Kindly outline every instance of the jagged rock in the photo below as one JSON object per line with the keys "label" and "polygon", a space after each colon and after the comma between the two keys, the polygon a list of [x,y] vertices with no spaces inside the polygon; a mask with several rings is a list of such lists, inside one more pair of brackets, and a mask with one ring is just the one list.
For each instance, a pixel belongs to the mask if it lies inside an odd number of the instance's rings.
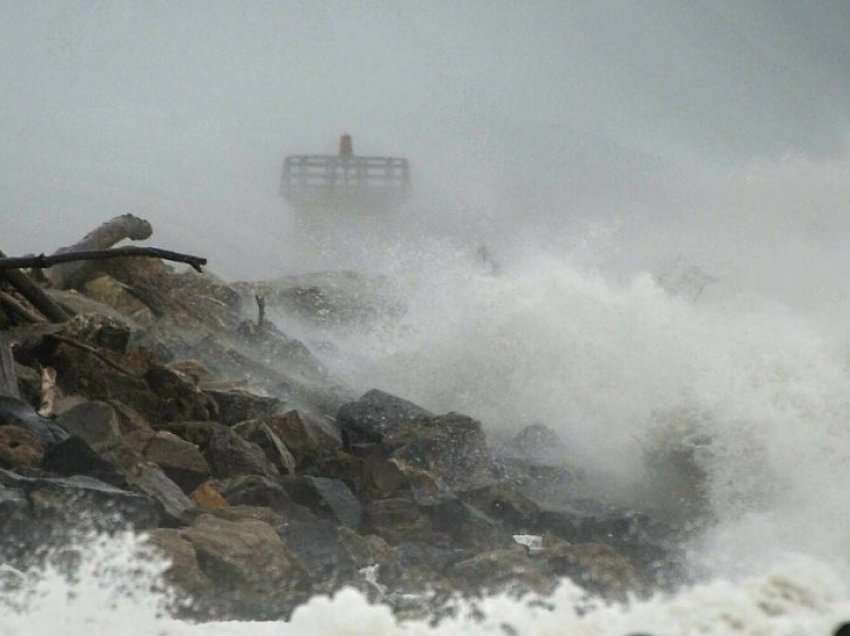
{"label": "jagged rock", "polygon": [[218,406],[219,412],[219,421],[228,426],[232,426],[242,421],[261,418],[275,414],[283,407],[282,403],[277,398],[259,396],[244,390],[233,389],[231,390],[208,390],[204,392],[211,397]]}
{"label": "jagged rock", "polygon": [[425,418],[404,424],[385,436],[383,442],[384,446],[392,450],[392,456],[424,469],[442,479],[455,491],[460,491],[480,487],[494,481],[494,466],[480,422],[464,415],[450,413],[439,417]]}
{"label": "jagged rock", "polygon": [[84,440],[92,450],[98,453],[112,449],[120,443],[121,436],[118,418],[114,409],[108,403],[97,401],[87,401],[78,404],[63,413],[58,420],[59,424],[70,433]]}
{"label": "jagged rock", "polygon": [[574,545],[563,542],[558,543],[547,547],[537,556],[537,560],[543,561],[551,573],[559,577],[569,577],[577,584],[593,592],[609,597],[625,600],[628,591],[637,591],[642,584],[634,565],[611,546],[591,543]]}
{"label": "jagged rock", "polygon": [[228,502],[224,498],[211,482],[207,481],[197,487],[191,494],[192,501],[201,509],[215,509],[228,506]]}
{"label": "jagged rock", "polygon": [[356,401],[343,405],[336,416],[345,446],[363,443],[381,443],[386,435],[396,432],[398,428],[421,418],[433,417],[432,413],[410,402],[374,388],[362,396]]}
{"label": "jagged rock", "polygon": [[34,434],[45,447],[61,442],[69,437],[68,433],[50,419],[39,416],[30,405],[18,399],[6,396],[0,396],[0,426],[15,426],[26,430]]}
{"label": "jagged rock", "polygon": [[366,506],[365,525],[371,533],[378,535],[391,544],[397,544],[405,542],[427,542],[435,540],[430,518],[422,512],[416,502],[411,498],[390,498],[370,501]]}
{"label": "jagged rock", "polygon": [[248,441],[256,444],[265,452],[266,456],[276,467],[281,474],[294,474],[296,469],[296,460],[288,448],[276,433],[262,420],[249,420],[240,423],[233,427],[234,431]]}
{"label": "jagged rock", "polygon": [[510,482],[500,482],[462,493],[461,498],[465,501],[473,505],[493,518],[502,522],[515,533],[527,533],[539,527],[538,521],[541,509],[537,503],[523,494]]}
{"label": "jagged rock", "polygon": [[27,529],[31,536],[21,537],[31,545],[37,545],[44,542],[50,533],[54,532],[66,535],[70,528],[111,531],[129,524],[138,529],[144,530],[159,525],[162,519],[155,503],[147,497],[140,494],[116,488],[97,479],[80,475],[62,478],[28,478],[0,468],[0,486],[23,493],[29,502],[33,524]]}
{"label": "jagged rock", "polygon": [[188,513],[194,506],[192,500],[172,481],[166,475],[157,465],[149,462],[140,462],[127,471],[125,476],[129,484],[157,502],[162,509],[166,517],[177,523],[185,522]]}
{"label": "jagged rock", "polygon": [[141,431],[148,432],[154,432],[151,424],[136,410],[117,400],[110,400],[108,403],[115,411],[118,418],[119,430],[122,436]]}
{"label": "jagged rock", "polygon": [[206,395],[178,373],[164,366],[154,365],[145,373],[145,379],[150,388],[158,397],[156,419],[163,421],[188,420],[216,420],[219,416],[219,410],[216,402]]}
{"label": "jagged rock", "polygon": [[164,573],[165,581],[173,585],[190,599],[196,599],[201,598],[212,591],[214,586],[213,581],[201,570],[198,560],[196,551],[192,543],[182,537],[176,529],[156,529],[149,533],[148,540],[161,556],[169,560],[170,565]]}
{"label": "jagged rock", "polygon": [[339,524],[348,526],[356,529],[360,526],[362,519],[362,509],[360,503],[345,484],[339,480],[307,476],[286,477],[281,480],[283,487],[295,502],[308,508],[319,516],[333,519]]}
{"label": "jagged rock", "polygon": [[171,422],[159,422],[154,424],[155,430],[163,430],[171,432],[183,439],[194,444],[203,450],[209,443],[215,429],[221,425],[216,422],[210,421],[175,421]]}
{"label": "jagged rock", "polygon": [[298,518],[312,520],[316,518],[304,507],[294,502],[282,485],[275,480],[257,475],[245,475],[217,481],[217,489],[231,506],[239,505],[263,507],[269,508],[283,515],[287,520]]}
{"label": "jagged rock", "polygon": [[142,454],[144,458],[160,466],[167,476],[181,487],[186,492],[191,492],[210,477],[210,467],[199,449],[196,445],[186,441],[171,432],[161,431],[148,433],[144,431],[126,436],[124,440]]}
{"label": "jagged rock", "polygon": [[227,521],[206,513],[197,518],[192,526],[181,531],[180,535],[192,544],[196,551],[202,570],[215,584],[220,591],[236,595],[240,608],[255,609],[255,604],[263,605],[289,590],[302,586],[307,582],[306,574],[272,527],[263,521],[251,520]]}
{"label": "jagged rock", "polygon": [[339,552],[338,539],[338,531],[336,523],[327,519],[312,518],[304,520],[290,519],[278,527],[278,533],[281,539],[314,581],[325,581],[333,577],[338,565]]}
{"label": "jagged rock", "polygon": [[43,462],[43,468],[54,473],[67,476],[84,475],[102,481],[119,488],[126,486],[126,481],[122,472],[109,455],[104,456],[94,451],[86,441],[77,436],[72,436],[59,443],[48,447]]}
{"label": "jagged rock", "polygon": [[428,471],[396,458],[384,458],[382,453],[374,452],[362,462],[362,480],[364,492],[369,498],[381,498],[405,495],[411,496],[417,501],[451,493],[451,490],[443,480]]}
{"label": "jagged rock", "polygon": [[284,442],[294,457],[299,467],[303,467],[330,455],[334,455],[342,446],[341,436],[334,425],[326,422],[320,418],[297,410],[292,410],[282,415],[268,417],[263,420]]}
{"label": "jagged rock", "polygon": [[512,547],[488,551],[456,563],[449,570],[449,574],[460,589],[481,588],[494,591],[505,586],[513,587],[517,584],[542,592],[550,589],[554,586],[551,578],[546,577],[536,563],[529,558],[524,548],[520,546]]}
{"label": "jagged rock", "polygon": [[27,467],[34,467],[40,465],[44,457],[45,449],[38,437],[28,430],[17,426],[1,426],[0,431],[0,465],[10,468]]}
{"label": "jagged rock", "polygon": [[279,473],[277,469],[259,446],[244,439],[232,430],[222,425],[214,425],[208,441],[203,448],[204,454],[212,469],[214,476],[221,478],[231,477],[241,475],[261,475],[269,477],[278,477]]}
{"label": "jagged rock", "polygon": [[247,519],[257,520],[268,524],[273,527],[278,527],[284,523],[284,519],[283,515],[267,507],[237,505],[211,509],[205,512],[205,514],[211,514],[219,518],[231,521],[237,521]]}
{"label": "jagged rock", "polygon": [[557,433],[547,426],[541,423],[537,423],[528,426],[515,435],[508,446],[503,451],[506,455],[523,459],[533,464],[552,465],[562,465],[568,457],[568,449]]}

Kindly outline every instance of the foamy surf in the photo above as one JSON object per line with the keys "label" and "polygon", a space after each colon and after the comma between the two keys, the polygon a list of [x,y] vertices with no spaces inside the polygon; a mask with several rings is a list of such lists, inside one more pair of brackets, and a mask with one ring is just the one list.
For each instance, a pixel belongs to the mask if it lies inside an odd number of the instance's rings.
{"label": "foamy surf", "polygon": [[361,593],[348,588],[331,597],[317,596],[296,610],[288,622],[216,622],[193,624],[173,618],[173,598],[159,577],[166,565],[148,552],[143,537],[127,533],[112,537],[92,537],[86,542],[65,548],[80,555],[74,567],[51,565],[26,573],[16,589],[5,593],[0,624],[1,636],[87,636],[93,633],[156,636],[389,636],[471,636],[484,635],[563,636],[623,636],[641,633],[655,636],[722,635],[784,636],[830,634],[837,624],[850,617],[850,591],[844,579],[823,563],[803,558],[793,559],[765,574],[736,581],[718,580],[684,589],[673,595],[632,601],[624,605],[605,605],[589,600],[579,588],[565,580],[551,597],[518,599],[505,596],[488,597],[472,605],[458,600],[451,615],[435,623],[429,620],[398,622],[389,607],[370,603]]}

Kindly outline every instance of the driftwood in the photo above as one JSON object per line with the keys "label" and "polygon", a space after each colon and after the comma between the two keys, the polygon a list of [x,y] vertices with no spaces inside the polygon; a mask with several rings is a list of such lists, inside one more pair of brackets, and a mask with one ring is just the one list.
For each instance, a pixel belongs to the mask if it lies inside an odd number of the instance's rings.
{"label": "driftwood", "polygon": [[0,290],[0,305],[7,314],[14,318],[15,323],[26,322],[31,323],[42,322],[44,319],[39,315],[20,302],[10,294],[4,291]]}
{"label": "driftwood", "polygon": [[20,398],[20,394],[14,358],[12,354],[10,342],[6,334],[0,333],[0,396],[4,396]]}
{"label": "driftwood", "polygon": [[[55,252],[54,256],[74,252],[88,252],[108,249],[125,239],[135,240],[144,240],[150,237],[153,231],[150,222],[130,214],[125,214],[116,217],[104,223],[89,233],[73,245],[61,248]],[[48,278],[54,287],[65,289],[82,284],[90,273],[92,267],[90,263],[78,261],[73,259],[48,272]]]}
{"label": "driftwood", "polygon": [[55,413],[55,406],[57,395],[57,373],[55,369],[51,367],[45,367],[41,369],[41,399],[38,414],[43,417],[52,417]]}
{"label": "driftwood", "polygon": [[[39,311],[52,322],[64,322],[70,318],[65,310],[47,296],[42,289],[25,274],[17,269],[0,270],[0,276],[6,280]],[[5,254],[0,250],[0,260],[5,260]]]}
{"label": "driftwood", "polygon": [[151,247],[122,247],[111,249],[75,252],[65,252],[48,256],[43,254],[34,256],[16,257],[0,257],[0,271],[24,268],[34,268],[43,269],[70,262],[101,260],[128,257],[149,257],[189,264],[198,272],[202,272],[202,266],[207,264],[206,258],[189,255]]}

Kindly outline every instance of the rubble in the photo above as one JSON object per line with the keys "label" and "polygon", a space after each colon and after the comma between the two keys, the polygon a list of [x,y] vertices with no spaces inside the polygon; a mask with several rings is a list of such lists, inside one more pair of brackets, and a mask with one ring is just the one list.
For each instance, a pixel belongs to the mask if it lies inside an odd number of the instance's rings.
{"label": "rubble", "polygon": [[[549,591],[564,575],[609,600],[651,588],[658,577],[675,575],[677,554],[668,540],[672,531],[640,515],[599,505],[583,506],[568,460],[569,449],[550,428],[533,424],[505,445],[491,446],[482,423],[464,414],[436,414],[405,399],[374,388],[358,398],[331,376],[306,345],[282,333],[269,318],[282,308],[324,326],[367,318],[380,294],[362,300],[345,295],[346,276],[287,281],[283,287],[263,283],[230,285],[212,275],[178,271],[157,258],[119,257],[56,270],[47,287],[18,270],[0,270],[0,351],[4,354],[0,382],[0,530],[11,567],[85,519],[94,529],[110,532],[127,525],[150,532],[150,544],[172,562],[166,580],[194,602],[185,611],[194,618],[281,618],[314,592],[329,593],[349,584],[404,611],[423,588],[477,595],[487,589]],[[120,217],[99,235],[108,243],[129,226],[144,231],[144,220]],[[260,320],[253,320],[255,294],[263,294]]]}

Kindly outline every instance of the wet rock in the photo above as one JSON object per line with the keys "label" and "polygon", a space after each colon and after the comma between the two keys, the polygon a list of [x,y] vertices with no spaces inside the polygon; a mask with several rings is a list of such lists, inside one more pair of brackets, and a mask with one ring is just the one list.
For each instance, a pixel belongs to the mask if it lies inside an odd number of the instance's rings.
{"label": "wet rock", "polygon": [[515,435],[508,446],[502,451],[507,455],[525,460],[534,464],[549,465],[560,465],[566,461],[568,456],[568,449],[556,432],[541,422],[528,426]]}
{"label": "wet rock", "polygon": [[207,481],[198,486],[191,494],[192,501],[201,509],[214,509],[227,507],[228,503],[211,482]]}
{"label": "wet rock", "polygon": [[298,467],[303,467],[316,462],[325,457],[333,455],[342,447],[342,439],[336,427],[320,418],[297,410],[291,410],[284,414],[262,419],[284,442],[295,458]]}
{"label": "wet rock", "polygon": [[326,581],[333,578],[338,567],[339,552],[337,524],[331,520],[314,518],[306,520],[288,520],[277,528],[281,539],[302,566],[309,574],[314,581]]}
{"label": "wet rock", "polygon": [[244,390],[233,389],[231,390],[207,390],[205,393],[212,398],[217,405],[220,414],[218,419],[227,426],[232,426],[242,421],[261,418],[272,415],[280,411],[284,405],[277,398],[259,396]]}
{"label": "wet rock", "polygon": [[601,544],[582,544],[574,545],[559,541],[556,545],[547,546],[536,558],[545,563],[550,572],[559,577],[569,577],[577,584],[595,593],[611,598],[625,600],[627,592],[639,590],[641,582],[636,569],[631,562],[610,546]]}
{"label": "wet rock", "polygon": [[78,404],[63,413],[58,420],[59,424],[70,433],[84,440],[92,450],[98,453],[112,449],[120,443],[121,438],[118,418],[114,409],[108,403],[97,401],[87,401]]}
{"label": "wet rock", "polygon": [[134,409],[117,400],[111,400],[107,403],[114,409],[118,419],[119,429],[121,437],[138,431],[153,432],[153,428],[146,418]]}
{"label": "wet rock", "polygon": [[43,468],[51,472],[64,476],[85,475],[120,488],[127,486],[123,473],[108,454],[103,456],[92,449],[86,441],[77,436],[71,436],[60,443],[49,446],[43,461]]}
{"label": "wet rock", "polygon": [[148,536],[148,541],[160,555],[169,561],[170,565],[164,573],[164,580],[183,592],[188,599],[196,599],[201,598],[212,591],[214,586],[212,580],[202,571],[198,562],[196,551],[192,543],[182,537],[176,529],[157,529],[150,532]]}
{"label": "wet rock", "polygon": [[381,443],[386,435],[396,432],[398,428],[422,418],[433,417],[431,413],[411,402],[376,389],[372,389],[356,401],[343,405],[337,415],[337,423],[340,428],[343,441],[346,447],[352,444],[369,443]]}
{"label": "wet rock", "polygon": [[219,518],[230,521],[238,521],[247,519],[261,521],[268,524],[273,527],[278,527],[284,523],[284,517],[279,513],[267,507],[237,505],[211,509],[204,513],[211,514]]}
{"label": "wet rock", "polygon": [[281,474],[294,474],[296,469],[296,460],[279,436],[262,420],[249,420],[233,426],[233,430],[245,439],[259,446]]}
{"label": "wet rock", "polygon": [[365,514],[365,526],[372,533],[381,537],[391,544],[397,544],[407,542],[434,542],[437,538],[433,532],[430,518],[422,512],[416,502],[411,498],[389,498],[367,502]]}
{"label": "wet rock", "polygon": [[259,446],[244,439],[232,430],[222,425],[213,425],[209,439],[203,448],[203,452],[212,469],[213,475],[220,478],[231,477],[241,475],[260,475],[270,477],[278,477],[279,473],[277,469]]}
{"label": "wet rock", "polygon": [[194,506],[192,500],[172,481],[165,474],[157,465],[149,462],[135,464],[125,475],[127,481],[131,486],[140,491],[156,502],[162,509],[164,517],[175,523],[184,523],[188,518],[188,513]]}
{"label": "wet rock", "polygon": [[181,531],[180,535],[192,544],[196,551],[201,568],[220,591],[236,593],[239,607],[248,610],[257,609],[257,605],[263,606],[288,590],[304,585],[307,576],[294,557],[271,526],[261,521],[251,520],[229,521],[210,515],[201,515],[191,527]]}
{"label": "wet rock", "polygon": [[190,420],[216,420],[219,416],[219,410],[216,402],[199,390],[189,381],[176,372],[164,366],[154,365],[145,374],[145,379],[151,390],[158,397],[156,419],[161,421]]}
{"label": "wet rock", "polygon": [[494,481],[494,466],[480,422],[463,415],[450,413],[445,415],[407,423],[384,436],[384,446],[393,450],[392,456],[424,469],[445,481],[452,490],[459,491],[480,487]]}
{"label": "wet rock", "polygon": [[281,514],[287,519],[301,518],[311,520],[315,518],[306,508],[296,503],[277,480],[257,475],[244,475],[218,481],[217,489],[230,505],[239,505],[263,507],[269,508]]}
{"label": "wet rock", "polygon": [[41,375],[37,370],[31,367],[16,363],[15,365],[18,382],[18,386],[22,400],[34,408],[38,408],[41,400]]}
{"label": "wet rock", "polygon": [[140,494],[116,488],[97,479],[80,475],[62,478],[36,478],[24,477],[0,468],[0,486],[24,494],[28,499],[34,526],[30,528],[32,544],[43,543],[51,532],[67,533],[68,529],[77,528],[111,531],[129,524],[138,529],[145,529],[158,526],[162,518],[156,505],[151,499]]}
{"label": "wet rock", "polygon": [[159,431],[149,439],[142,452],[146,459],[159,465],[168,477],[176,483],[186,492],[191,492],[210,477],[210,467],[197,446],[167,431]]}
{"label": "wet rock", "polygon": [[462,499],[476,507],[491,517],[498,520],[515,533],[527,533],[539,527],[538,519],[541,511],[540,506],[534,501],[523,494],[510,482],[500,482],[469,491],[462,494]]}
{"label": "wet rock", "polygon": [[449,570],[449,574],[457,587],[467,591],[470,587],[495,591],[506,586],[514,586],[518,584],[540,591],[552,586],[551,581],[529,557],[521,546],[487,551],[456,563]]}
{"label": "wet rock", "polygon": [[375,452],[362,461],[362,481],[364,494],[372,499],[399,496],[412,496],[418,503],[425,499],[442,495],[451,494],[451,490],[443,480],[428,471],[397,458],[385,458],[382,452]]}
{"label": "wet rock", "polygon": [[34,434],[45,447],[61,442],[70,436],[67,432],[50,419],[39,416],[30,405],[18,399],[6,396],[0,396],[0,426],[15,426],[26,430]]}
{"label": "wet rock", "polygon": [[474,507],[465,503],[452,494],[445,494],[435,497],[418,501],[420,509],[429,516],[433,531],[448,537],[456,545],[480,550],[503,546],[510,546],[512,542],[511,535],[507,532],[493,519]]}
{"label": "wet rock", "polygon": [[34,467],[40,465],[44,457],[45,449],[38,437],[28,430],[17,426],[1,426],[0,431],[0,465],[7,468]]}
{"label": "wet rock", "polygon": [[362,510],[361,505],[348,487],[342,481],[328,478],[305,476],[286,477],[281,480],[283,486],[294,502],[308,508],[319,516],[333,519],[339,524],[357,529],[360,525],[362,520]]}

